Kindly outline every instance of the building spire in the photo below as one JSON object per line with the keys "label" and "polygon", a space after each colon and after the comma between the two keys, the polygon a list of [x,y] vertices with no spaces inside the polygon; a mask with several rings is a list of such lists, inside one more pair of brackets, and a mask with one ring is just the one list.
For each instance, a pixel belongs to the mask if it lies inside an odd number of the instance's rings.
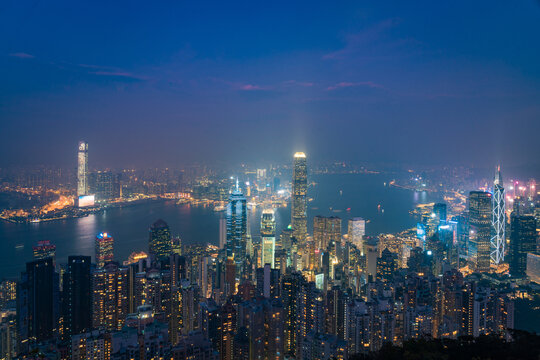
{"label": "building spire", "polygon": [[503,186],[503,181],[500,170],[500,165],[497,166],[495,177],[494,180],[494,185],[498,185]]}
{"label": "building spire", "polygon": [[239,192],[239,181],[237,176],[236,181],[236,191]]}

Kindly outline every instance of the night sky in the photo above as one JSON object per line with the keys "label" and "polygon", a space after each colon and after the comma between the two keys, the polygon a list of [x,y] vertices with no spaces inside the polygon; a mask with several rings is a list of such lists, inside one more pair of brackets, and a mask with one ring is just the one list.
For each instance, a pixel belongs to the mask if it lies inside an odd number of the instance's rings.
{"label": "night sky", "polygon": [[91,167],[174,166],[195,162],[288,161],[296,150],[306,151],[310,159],[327,160],[339,159],[360,162],[404,162],[417,164],[522,165],[538,166],[540,123],[540,2],[531,0],[507,1],[161,1],[46,1],[2,0],[0,4],[0,166],[40,164],[74,166],[78,139],[89,141]]}

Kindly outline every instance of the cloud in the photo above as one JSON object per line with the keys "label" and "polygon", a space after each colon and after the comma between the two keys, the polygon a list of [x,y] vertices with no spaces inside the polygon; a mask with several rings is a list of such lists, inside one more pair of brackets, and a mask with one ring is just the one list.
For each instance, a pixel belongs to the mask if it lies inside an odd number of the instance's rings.
{"label": "cloud", "polygon": [[148,80],[149,78],[144,76],[133,74],[128,72],[118,71],[93,71],[88,73],[91,74],[100,76],[104,76],[115,77],[132,79],[139,80]]}
{"label": "cloud", "polygon": [[355,53],[359,52],[361,48],[371,45],[381,40],[383,33],[393,27],[398,23],[398,19],[387,19],[363,30],[358,33],[349,34],[345,36],[345,45],[343,48],[327,54],[323,55],[323,59],[328,60],[337,60],[345,58]]}
{"label": "cloud", "polygon": [[36,57],[32,55],[27,53],[22,52],[19,52],[15,53],[10,53],[9,55],[10,57],[14,57],[24,59],[29,59],[34,58]]}
{"label": "cloud", "polygon": [[385,87],[381,85],[370,81],[366,81],[364,82],[341,82],[331,86],[327,87],[326,91],[331,91],[336,90],[341,88],[356,87],[362,86],[372,88],[382,89]]}
{"label": "cloud", "polygon": [[306,87],[310,87],[314,86],[314,83],[312,82],[304,82],[293,80],[289,80],[282,83],[286,86],[295,86]]}

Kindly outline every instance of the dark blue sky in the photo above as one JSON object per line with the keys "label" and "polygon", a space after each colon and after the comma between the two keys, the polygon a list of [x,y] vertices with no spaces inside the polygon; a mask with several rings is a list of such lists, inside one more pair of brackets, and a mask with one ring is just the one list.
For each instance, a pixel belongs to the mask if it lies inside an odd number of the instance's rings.
{"label": "dark blue sky", "polygon": [[265,1],[34,1],[4,0],[0,4],[0,166],[41,164],[72,165],[77,141],[85,138],[90,144],[92,165],[105,167],[163,165],[173,166],[193,161],[285,160],[298,149],[307,151],[311,159],[430,164],[454,163],[491,166],[499,161],[508,165],[538,164],[540,124],[540,2],[536,1]]}

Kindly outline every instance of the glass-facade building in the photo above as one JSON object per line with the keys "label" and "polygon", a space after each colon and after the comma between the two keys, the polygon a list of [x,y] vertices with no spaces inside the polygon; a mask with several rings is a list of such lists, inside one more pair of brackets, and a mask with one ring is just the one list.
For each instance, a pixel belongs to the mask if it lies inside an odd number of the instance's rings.
{"label": "glass-facade building", "polygon": [[292,192],[291,197],[292,201],[291,212],[291,222],[293,231],[293,235],[298,241],[302,242],[307,237],[307,166],[306,155],[301,152],[294,153]]}

